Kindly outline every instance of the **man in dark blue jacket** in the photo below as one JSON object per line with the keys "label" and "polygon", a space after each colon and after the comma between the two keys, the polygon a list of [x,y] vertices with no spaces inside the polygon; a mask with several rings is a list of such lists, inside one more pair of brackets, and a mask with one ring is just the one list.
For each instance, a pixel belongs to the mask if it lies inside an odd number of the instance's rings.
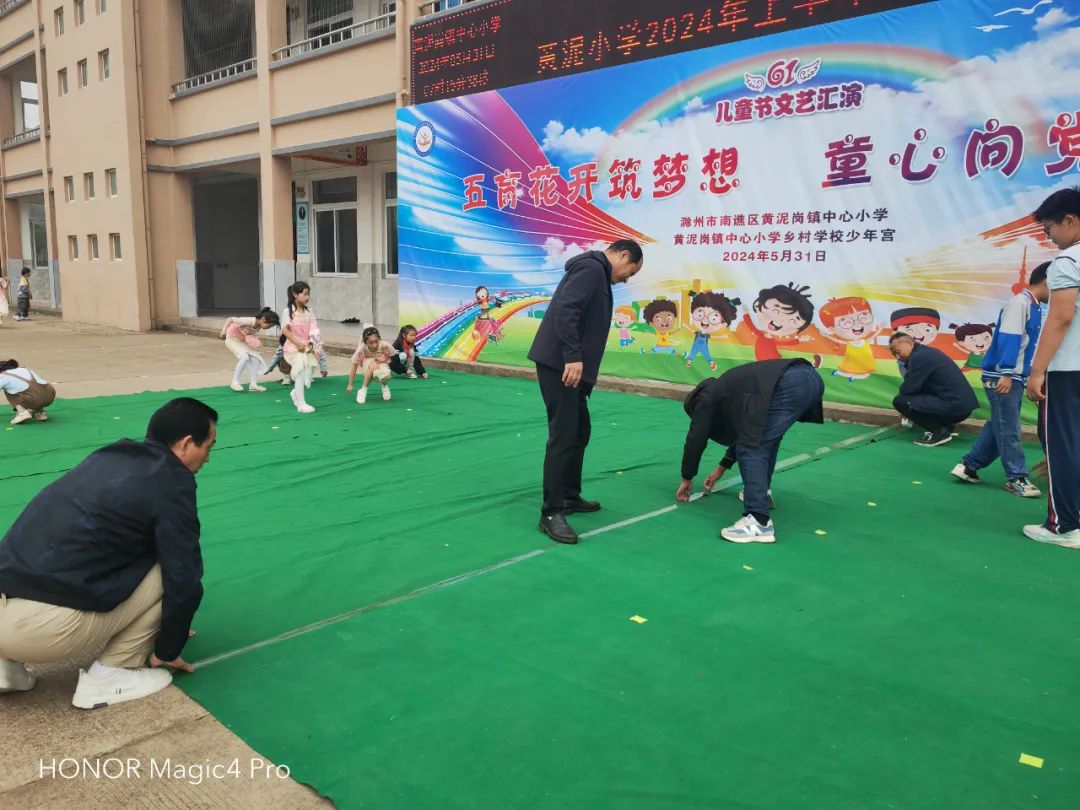
{"label": "man in dark blue jacket", "polygon": [[913,443],[928,447],[950,442],[955,425],[967,419],[978,406],[978,401],[972,388],[957,364],[941,351],[915,342],[911,336],[904,333],[894,333],[890,339],[889,348],[894,357],[907,366],[907,373],[893,402],[898,413],[926,430],[924,436]]}
{"label": "man in dark blue jacket", "polygon": [[96,451],[76,467],[40,492],[27,506],[0,542],[0,693],[32,689],[36,677],[23,665],[75,660],[105,647],[88,671],[81,671],[72,705],[81,708],[95,708],[147,696],[169,685],[172,675],[162,666],[191,672],[192,667],[180,657],[203,593],[195,473],[207,462],[216,439],[217,412],[198,400],[182,398],[167,403],[151,417],[145,442],[123,440]]}
{"label": "man in dark blue jacket", "polygon": [[543,471],[543,503],[539,528],[551,538],[560,543],[576,543],[579,539],[566,520],[566,513],[598,511],[600,503],[581,499],[583,460],[591,429],[587,400],[596,381],[610,328],[613,305],[612,285],[626,282],[641,269],[643,258],[641,246],[632,240],[619,240],[603,251],[590,251],[571,259],[543,317],[528,356],[536,365],[538,380],[548,417],[549,433]]}

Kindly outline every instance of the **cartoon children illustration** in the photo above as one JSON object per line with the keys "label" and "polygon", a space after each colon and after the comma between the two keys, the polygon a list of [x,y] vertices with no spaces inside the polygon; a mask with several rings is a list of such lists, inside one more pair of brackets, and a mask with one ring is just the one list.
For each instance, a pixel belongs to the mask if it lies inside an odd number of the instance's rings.
{"label": "cartoon children illustration", "polygon": [[695,333],[693,344],[689,352],[684,355],[687,368],[691,367],[696,356],[703,355],[712,371],[717,370],[717,364],[713,359],[709,350],[709,340],[715,334],[729,328],[737,318],[737,307],[741,302],[740,298],[729,299],[723,292],[703,291],[693,295],[691,303],[691,325]]}
{"label": "cartoon children illustration", "polygon": [[[765,322],[760,329],[755,323],[749,312],[744,309],[744,323],[757,338],[755,344],[755,360],[781,359],[779,347],[796,347],[802,342],[808,342],[812,338],[800,334],[810,325],[814,314],[814,305],[810,300],[809,286],[797,287],[791,283],[761,290],[753,305],[753,311]],[[813,363],[816,368],[821,365],[821,355],[814,355]]]}
{"label": "cartoon children illustration", "polygon": [[635,312],[632,307],[626,306],[620,306],[615,309],[613,320],[613,326],[619,330],[619,348],[626,348],[636,340],[630,335],[629,326],[635,321],[636,317]]}
{"label": "cartoon children illustration", "polygon": [[488,342],[496,343],[504,337],[499,322],[491,318],[490,312],[494,308],[504,305],[505,301],[496,297],[491,297],[486,287],[478,286],[475,291],[476,302],[479,306],[479,310],[472,335],[474,339],[487,338]]}
{"label": "cartoon children illustration", "polygon": [[968,355],[962,367],[962,371],[966,373],[977,372],[981,373],[983,359],[992,341],[993,324],[975,324],[967,323],[962,325],[950,324],[949,328],[955,330],[954,334],[956,339],[954,346]]}
{"label": "cartoon children illustration", "polygon": [[[652,327],[656,334],[656,345],[650,353],[675,354],[676,352],[671,339],[673,333],[679,329],[677,303],[662,298],[656,298],[645,307],[643,314],[644,321]],[[646,354],[645,349],[641,347],[641,353]]]}
{"label": "cartoon children illustration", "polygon": [[870,303],[865,298],[853,296],[829,300],[819,311],[820,320],[824,327],[823,334],[830,340],[844,347],[844,356],[832,375],[845,377],[852,382],[858,379],[865,379],[877,369],[873,353],[873,340],[882,331],[882,326],[875,324]]}
{"label": "cartoon children illustration", "polygon": [[892,313],[890,321],[893,331],[908,334],[920,345],[932,346],[940,330],[941,320],[940,313],[935,309],[924,307],[910,307],[896,310]]}

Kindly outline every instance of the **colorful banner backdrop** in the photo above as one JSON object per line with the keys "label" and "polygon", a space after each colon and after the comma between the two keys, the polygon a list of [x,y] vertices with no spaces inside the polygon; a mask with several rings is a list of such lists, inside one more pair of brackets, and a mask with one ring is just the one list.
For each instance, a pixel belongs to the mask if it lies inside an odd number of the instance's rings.
{"label": "colorful banner backdrop", "polygon": [[402,320],[419,326],[424,354],[521,365],[567,258],[624,237],[645,242],[645,269],[627,286],[619,288],[603,373],[689,383],[755,357],[802,356],[819,363],[832,401],[889,406],[898,384],[898,371],[887,350],[888,335],[901,329],[951,355],[978,386],[978,369],[1001,305],[1054,249],[1028,215],[1050,191],[1080,182],[1080,3],[1044,0],[1020,8],[1009,0],[940,0],[934,3],[403,109],[398,118],[400,305]]}

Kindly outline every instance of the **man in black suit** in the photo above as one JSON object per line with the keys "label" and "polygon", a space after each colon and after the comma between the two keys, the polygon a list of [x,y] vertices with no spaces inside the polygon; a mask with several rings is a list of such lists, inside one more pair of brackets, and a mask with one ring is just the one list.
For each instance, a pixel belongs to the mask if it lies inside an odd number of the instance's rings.
{"label": "man in black suit", "polygon": [[612,285],[626,282],[641,269],[643,261],[642,246],[631,240],[618,240],[603,251],[588,251],[567,262],[564,275],[551,299],[528,355],[536,365],[538,381],[548,415],[549,433],[543,471],[543,503],[539,528],[557,543],[578,543],[577,535],[565,520],[568,513],[597,511],[601,504],[581,498],[583,460],[591,429],[587,400],[596,381],[610,328],[613,306]]}
{"label": "man in black suit", "polygon": [[953,427],[968,418],[978,407],[978,401],[968,380],[954,361],[937,349],[916,343],[912,337],[904,333],[894,333],[890,339],[889,350],[897,360],[906,364],[907,372],[893,403],[899,414],[925,429],[924,437],[913,441],[916,445],[929,447],[944,444],[951,440]]}

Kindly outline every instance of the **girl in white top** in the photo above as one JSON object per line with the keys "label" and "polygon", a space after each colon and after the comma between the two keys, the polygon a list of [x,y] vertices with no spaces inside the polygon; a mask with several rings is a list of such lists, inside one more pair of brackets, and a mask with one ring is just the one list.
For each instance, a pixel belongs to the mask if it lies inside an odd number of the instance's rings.
{"label": "girl in white top", "polygon": [[257,331],[273,328],[279,324],[279,318],[271,308],[264,308],[255,317],[231,317],[227,319],[222,328],[220,336],[237,359],[232,382],[230,387],[235,391],[242,391],[241,376],[245,368],[249,369],[250,379],[249,391],[265,391],[266,389],[257,383],[257,377],[267,369],[259,349],[262,345]]}
{"label": "girl in white top", "polygon": [[21,367],[15,359],[0,362],[0,389],[15,412],[15,417],[10,421],[13,426],[30,420],[47,421],[45,409],[55,401],[56,393],[54,387],[30,369]]}
{"label": "girl in white top", "polygon": [[316,352],[318,325],[313,312],[309,309],[310,297],[310,287],[305,281],[299,281],[288,287],[289,305],[281,324],[286,341],[283,346],[284,360],[289,364],[294,385],[291,397],[294,405],[300,413],[311,413],[316,410],[306,403],[305,395],[306,389],[310,387],[314,371],[319,368]]}

